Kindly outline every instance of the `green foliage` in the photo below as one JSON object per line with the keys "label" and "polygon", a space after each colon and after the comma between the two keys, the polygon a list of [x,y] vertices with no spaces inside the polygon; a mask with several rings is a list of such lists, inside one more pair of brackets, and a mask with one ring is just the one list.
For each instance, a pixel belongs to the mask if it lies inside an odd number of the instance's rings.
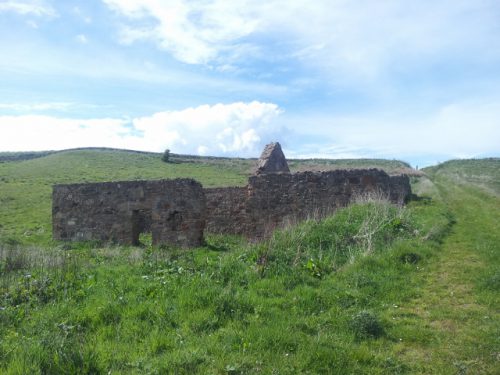
{"label": "green foliage", "polygon": [[406,210],[395,206],[386,201],[373,201],[354,205],[338,211],[335,215],[321,221],[308,221],[287,229],[275,232],[270,240],[265,242],[257,247],[257,261],[261,273],[268,273],[276,275],[290,273],[292,268],[304,269],[313,276],[321,278],[350,262],[351,263],[358,257],[382,250],[395,241],[414,236],[411,221]]}
{"label": "green foliage", "polygon": [[500,271],[497,270],[491,274],[486,276],[482,282],[481,287],[487,290],[495,291],[496,292],[500,292]]}
{"label": "green foliage", "polygon": [[[281,371],[294,373],[313,372],[383,372],[387,365],[385,359],[365,353],[369,364],[365,365],[357,359],[362,351],[350,318],[361,310],[381,311],[379,306],[406,298],[407,293],[396,286],[404,281],[408,286],[408,272],[415,272],[415,268],[401,267],[400,257],[403,250],[393,245],[415,240],[409,231],[394,230],[393,217],[404,217],[409,229],[413,227],[411,216],[394,207],[382,208],[388,203],[378,202],[358,205],[343,210],[321,222],[310,221],[278,233],[265,244],[250,245],[237,237],[209,236],[206,247],[187,252],[183,250],[147,246],[139,248],[101,248],[86,244],[74,244],[72,249],[48,250],[33,247],[21,266],[10,268],[7,276],[2,277],[0,334],[7,338],[0,345],[5,371],[73,372],[80,366],[90,373],[99,373],[104,369],[122,373],[175,371],[179,373],[199,373],[214,372],[245,373]],[[367,253],[364,242],[355,238],[374,209],[388,225],[379,225],[381,233],[376,235],[377,246]],[[22,246],[3,251],[4,259],[16,257],[15,252],[22,253]],[[377,340],[391,340],[375,334],[371,325],[363,328]],[[345,245],[352,249],[342,256]],[[63,342],[69,343],[62,350],[59,345]],[[267,259],[262,260],[264,249]]]}
{"label": "green foliage", "polygon": [[434,176],[447,179],[451,182],[457,184],[471,184],[480,188],[500,194],[500,158],[488,158],[486,159],[476,159],[454,160],[443,163],[431,168],[427,168],[426,172]]}
{"label": "green foliage", "polygon": [[400,257],[401,262],[407,264],[416,264],[421,260],[421,256],[417,253],[412,252],[409,252],[402,254]]}

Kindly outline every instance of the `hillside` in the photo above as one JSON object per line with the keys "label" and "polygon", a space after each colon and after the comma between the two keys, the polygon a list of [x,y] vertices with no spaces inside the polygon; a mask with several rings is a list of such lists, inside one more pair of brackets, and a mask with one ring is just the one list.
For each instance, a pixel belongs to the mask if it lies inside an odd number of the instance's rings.
{"label": "hillside", "polygon": [[428,169],[428,171],[438,178],[445,178],[452,181],[457,184],[471,184],[495,194],[500,194],[500,158],[490,158],[486,159],[453,160]]}
{"label": "hillside", "polygon": [[[495,374],[498,368],[500,312],[500,203],[498,186],[500,167],[499,159],[452,161],[425,170],[426,176],[412,178],[417,198],[402,209],[381,201],[361,201],[320,222],[309,221],[276,233],[271,239],[259,244],[249,244],[239,237],[210,236],[205,247],[188,251],[164,248],[100,246],[92,243],[60,244],[50,242],[50,192],[52,183],[175,177],[194,177],[207,186],[243,185],[254,162],[245,159],[185,158],[169,165],[161,162],[158,156],[111,150],[80,150],[53,154],[39,158],[0,164],[0,338],[0,373],[33,373],[256,374],[260,373],[405,374]],[[337,167],[338,161],[291,161],[295,170],[312,165],[320,169]],[[396,161],[361,161],[357,164],[393,168],[408,167]],[[341,161],[351,167],[357,167],[354,161]]]}

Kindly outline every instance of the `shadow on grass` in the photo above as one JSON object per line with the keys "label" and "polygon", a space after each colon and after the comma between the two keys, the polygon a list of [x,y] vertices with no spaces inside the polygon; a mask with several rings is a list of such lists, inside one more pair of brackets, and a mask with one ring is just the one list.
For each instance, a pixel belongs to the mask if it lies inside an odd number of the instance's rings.
{"label": "shadow on grass", "polygon": [[425,204],[430,204],[433,200],[431,197],[427,196],[420,196],[416,194],[412,193],[409,198],[409,201],[420,202],[424,203]]}
{"label": "shadow on grass", "polygon": [[218,252],[228,252],[231,250],[227,245],[223,244],[213,244],[205,243],[205,247],[210,250]]}

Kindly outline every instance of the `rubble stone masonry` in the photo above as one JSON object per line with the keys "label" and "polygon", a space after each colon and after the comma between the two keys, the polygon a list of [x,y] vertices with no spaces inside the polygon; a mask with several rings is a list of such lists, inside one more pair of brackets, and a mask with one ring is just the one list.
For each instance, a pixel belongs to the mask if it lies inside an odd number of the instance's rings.
{"label": "rubble stone masonry", "polygon": [[86,184],[56,185],[53,189],[53,205],[52,214],[54,239],[59,240],[81,241],[88,240],[108,241],[133,245],[138,243],[140,233],[151,232],[153,244],[170,244],[182,247],[198,246],[202,244],[206,213],[206,200],[201,184],[191,179],[177,179],[174,180],[113,182]]}
{"label": "rubble stone masonry", "polygon": [[408,176],[390,176],[382,170],[374,169],[361,170],[340,170],[324,172],[305,172],[292,174],[284,173],[258,175],[250,177],[247,188],[206,189],[207,203],[207,231],[212,233],[239,234],[252,239],[261,239],[267,237],[275,229],[309,218],[320,219],[332,213],[340,207],[344,207],[359,196],[372,195],[388,199],[395,204],[402,204],[411,194]]}
{"label": "rubble stone masonry", "polygon": [[203,189],[201,184],[191,179],[113,182],[87,184],[57,185],[53,187],[53,239],[76,241],[87,240],[110,241],[125,244],[138,244],[140,233],[151,232],[153,244],[167,244],[183,247],[194,247],[203,244],[203,232],[242,235],[250,239],[257,240],[267,237],[274,229],[309,218],[320,219],[330,214],[340,207],[344,207],[358,197],[370,194],[389,199],[392,203],[401,204],[412,194],[408,176],[390,176],[382,170],[370,169],[339,170],[323,172],[304,172],[291,174],[278,142],[267,146],[260,161],[256,175],[250,176],[247,187],[232,187]]}

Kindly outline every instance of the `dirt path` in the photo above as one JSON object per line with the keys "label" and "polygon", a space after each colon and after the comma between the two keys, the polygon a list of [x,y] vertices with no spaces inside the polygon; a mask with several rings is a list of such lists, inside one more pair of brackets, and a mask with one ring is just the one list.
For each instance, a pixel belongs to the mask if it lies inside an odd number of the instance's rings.
{"label": "dirt path", "polygon": [[425,274],[421,296],[402,308],[402,312],[414,316],[422,327],[422,332],[427,334],[427,340],[401,345],[400,353],[405,359],[406,363],[417,364],[414,370],[420,373],[431,374],[500,374],[500,303],[498,289],[500,270],[499,256],[500,250],[500,199],[469,186],[452,186],[444,181],[437,180],[436,185],[447,204],[456,221],[452,231],[443,243],[440,255],[433,259]]}

